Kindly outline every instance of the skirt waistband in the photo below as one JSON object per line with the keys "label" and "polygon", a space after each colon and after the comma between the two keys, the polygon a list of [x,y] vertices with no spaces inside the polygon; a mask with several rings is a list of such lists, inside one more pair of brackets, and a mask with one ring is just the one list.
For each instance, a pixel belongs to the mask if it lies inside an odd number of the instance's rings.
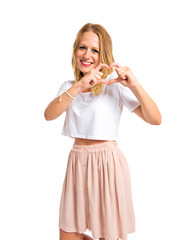
{"label": "skirt waistband", "polygon": [[77,150],[81,150],[94,151],[103,149],[115,146],[118,146],[117,142],[106,141],[108,142],[98,143],[94,144],[86,145],[73,144],[73,145],[72,149]]}

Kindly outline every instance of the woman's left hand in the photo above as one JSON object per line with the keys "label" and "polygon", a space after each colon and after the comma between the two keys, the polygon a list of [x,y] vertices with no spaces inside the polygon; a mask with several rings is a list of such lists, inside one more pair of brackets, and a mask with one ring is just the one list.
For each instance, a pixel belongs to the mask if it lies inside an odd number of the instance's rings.
{"label": "woman's left hand", "polygon": [[115,69],[118,75],[118,78],[113,79],[108,82],[108,85],[112,85],[110,84],[118,82],[121,83],[123,86],[130,87],[128,88],[136,86],[138,83],[137,79],[136,78],[132,72],[129,67],[125,66],[124,67],[122,66],[118,63],[112,63],[110,66],[110,68],[115,67]]}

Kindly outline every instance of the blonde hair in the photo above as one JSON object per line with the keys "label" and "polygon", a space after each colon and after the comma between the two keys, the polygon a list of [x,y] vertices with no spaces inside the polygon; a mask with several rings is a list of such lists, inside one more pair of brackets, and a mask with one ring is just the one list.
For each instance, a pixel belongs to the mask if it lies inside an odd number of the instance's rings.
{"label": "blonde hair", "polygon": [[[108,65],[109,67],[114,61],[114,59],[112,51],[112,41],[110,36],[103,26],[102,26],[98,24],[87,23],[80,29],[76,36],[75,42],[74,42],[73,46],[72,61],[72,65],[74,73],[75,78],[75,82],[78,82],[83,76],[83,74],[79,69],[76,62],[76,57],[75,57],[80,44],[81,39],[84,33],[91,31],[98,35],[99,41],[99,63],[103,63]],[[91,90],[94,95],[98,95],[101,93],[103,89],[104,83],[99,83],[101,84],[97,84],[91,88]],[[112,71],[111,69],[102,68],[100,71],[103,73],[103,78],[105,79]]]}

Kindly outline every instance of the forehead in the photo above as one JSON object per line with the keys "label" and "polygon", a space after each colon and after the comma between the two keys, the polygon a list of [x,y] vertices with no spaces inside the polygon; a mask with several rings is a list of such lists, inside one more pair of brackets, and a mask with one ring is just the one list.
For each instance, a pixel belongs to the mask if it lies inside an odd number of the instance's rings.
{"label": "forehead", "polygon": [[84,44],[88,46],[95,47],[99,48],[99,39],[98,35],[91,31],[89,32],[85,32],[82,36],[80,42],[80,44]]}

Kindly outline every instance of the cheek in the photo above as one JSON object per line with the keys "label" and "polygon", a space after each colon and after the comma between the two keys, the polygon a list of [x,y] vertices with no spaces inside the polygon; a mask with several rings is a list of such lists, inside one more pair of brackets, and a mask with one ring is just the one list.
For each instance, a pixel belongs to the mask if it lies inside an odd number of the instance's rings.
{"label": "cheek", "polygon": [[98,55],[96,56],[95,56],[94,60],[98,65],[99,61],[99,55]]}
{"label": "cheek", "polygon": [[79,51],[77,51],[76,55],[75,59],[76,57],[76,62],[81,56],[81,52]]}

